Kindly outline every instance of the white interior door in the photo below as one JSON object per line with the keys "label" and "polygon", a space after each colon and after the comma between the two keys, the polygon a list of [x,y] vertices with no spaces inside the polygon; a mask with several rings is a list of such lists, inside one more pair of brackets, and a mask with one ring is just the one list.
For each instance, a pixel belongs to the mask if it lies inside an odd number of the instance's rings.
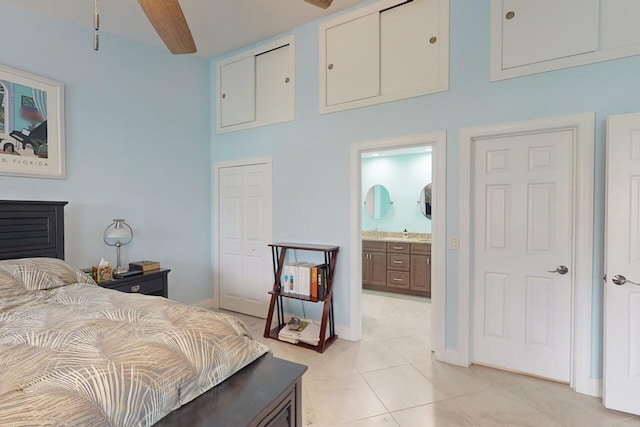
{"label": "white interior door", "polygon": [[609,408],[636,414],[640,414],[640,286],[634,284],[629,281],[640,282],[640,113],[608,117],[607,125],[606,252],[606,265],[607,279],[604,292],[605,301],[604,328],[604,405]]}
{"label": "white interior door", "polygon": [[219,244],[220,308],[263,318],[267,316],[268,304],[268,292],[272,287],[271,255],[268,247],[271,237],[271,171],[267,164],[223,168],[219,168]]}
{"label": "white interior door", "polygon": [[[473,225],[474,252],[473,293],[473,361],[566,382],[570,381],[573,211],[573,132],[568,130],[553,131],[498,137],[476,141],[473,187],[475,217]],[[563,265],[569,271],[561,272]]]}

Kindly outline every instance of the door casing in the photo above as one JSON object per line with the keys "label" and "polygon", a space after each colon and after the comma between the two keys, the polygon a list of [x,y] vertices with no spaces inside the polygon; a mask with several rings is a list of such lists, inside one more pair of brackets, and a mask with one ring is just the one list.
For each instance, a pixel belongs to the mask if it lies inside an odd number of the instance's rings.
{"label": "door casing", "polygon": [[432,157],[433,204],[432,231],[432,295],[431,299],[432,319],[432,348],[438,360],[445,360],[445,302],[446,244],[446,155],[447,151],[445,131],[353,143],[351,149],[351,185],[350,218],[350,329],[343,331],[341,337],[356,341],[362,337],[362,236],[361,211],[362,207],[361,172],[361,154],[366,151],[429,145],[433,146]]}
{"label": "door casing", "polygon": [[558,130],[571,130],[574,134],[574,184],[573,209],[574,213],[573,262],[575,274],[572,282],[571,347],[571,388],[578,392],[594,396],[601,396],[601,380],[591,379],[591,316],[593,279],[594,155],[594,112],[574,115],[463,129],[460,134],[459,170],[460,174],[459,207],[459,233],[458,330],[457,350],[447,350],[447,354],[458,354],[447,361],[468,367],[472,359],[472,337],[470,333],[473,316],[469,312],[471,301],[473,248],[470,241],[474,231],[471,229],[472,187],[473,174],[472,167],[474,142],[482,139]]}

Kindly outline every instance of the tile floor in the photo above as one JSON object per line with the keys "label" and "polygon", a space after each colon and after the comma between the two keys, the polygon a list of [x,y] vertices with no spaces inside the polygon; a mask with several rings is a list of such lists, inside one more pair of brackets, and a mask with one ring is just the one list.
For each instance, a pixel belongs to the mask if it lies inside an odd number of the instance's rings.
{"label": "tile floor", "polygon": [[604,409],[600,400],[575,393],[568,386],[474,365],[469,369],[436,362],[430,351],[430,304],[427,300],[409,297],[399,297],[368,291],[363,294],[363,339],[357,343],[339,339],[322,354],[262,337],[265,320],[240,315],[258,339],[270,347],[275,356],[307,365],[309,369],[303,377],[303,425],[321,427],[339,426],[360,427],[400,426],[405,427],[494,426],[589,427],[594,426],[640,427],[640,417]]}

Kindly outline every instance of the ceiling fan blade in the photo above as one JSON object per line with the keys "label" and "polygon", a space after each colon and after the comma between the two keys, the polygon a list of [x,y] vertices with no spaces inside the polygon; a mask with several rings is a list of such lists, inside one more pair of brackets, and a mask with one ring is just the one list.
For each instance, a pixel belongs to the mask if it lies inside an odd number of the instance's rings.
{"label": "ceiling fan blade", "polygon": [[324,9],[327,9],[331,4],[333,0],[305,0],[306,2]]}
{"label": "ceiling fan blade", "polygon": [[138,0],[138,2],[152,24],[158,34],[171,53],[176,54],[187,54],[196,52],[196,47],[190,30],[178,1],[179,0]]}

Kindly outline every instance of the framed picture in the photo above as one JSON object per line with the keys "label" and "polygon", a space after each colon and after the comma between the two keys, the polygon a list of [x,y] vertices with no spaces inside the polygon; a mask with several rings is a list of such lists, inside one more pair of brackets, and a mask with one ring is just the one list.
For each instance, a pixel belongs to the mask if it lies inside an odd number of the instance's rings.
{"label": "framed picture", "polygon": [[65,175],[64,103],[64,85],[59,82],[4,66],[0,65],[0,175],[64,179]]}

